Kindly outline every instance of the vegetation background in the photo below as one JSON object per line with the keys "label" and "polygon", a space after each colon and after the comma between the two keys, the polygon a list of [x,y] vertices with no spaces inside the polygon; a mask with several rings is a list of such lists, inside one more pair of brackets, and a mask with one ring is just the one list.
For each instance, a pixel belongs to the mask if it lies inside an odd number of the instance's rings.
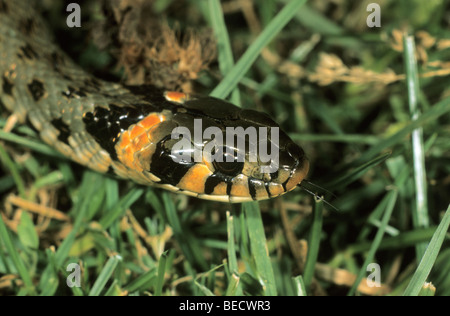
{"label": "vegetation background", "polygon": [[[418,295],[450,295],[450,250],[448,241],[450,173],[450,3],[444,0],[356,1],[334,0],[239,0],[219,1],[173,0],[123,1],[79,1],[82,12],[81,29],[69,29],[65,24],[68,13],[62,1],[42,1],[41,7],[60,45],[85,69],[103,78],[133,84],[152,83],[163,87],[227,98],[237,105],[266,112],[306,150],[311,164],[309,180],[335,194],[326,198],[337,210],[299,189],[277,199],[241,205],[231,205],[180,196],[95,173],[65,159],[45,144],[27,126],[16,126],[12,132],[0,131],[0,214],[0,295]],[[381,27],[367,27],[367,5],[373,2],[380,4]],[[65,280],[74,269],[65,270],[73,262],[81,267],[81,287],[68,287]],[[0,126],[5,127],[7,115],[3,113]],[[379,286],[370,287],[370,281],[380,281]]]}

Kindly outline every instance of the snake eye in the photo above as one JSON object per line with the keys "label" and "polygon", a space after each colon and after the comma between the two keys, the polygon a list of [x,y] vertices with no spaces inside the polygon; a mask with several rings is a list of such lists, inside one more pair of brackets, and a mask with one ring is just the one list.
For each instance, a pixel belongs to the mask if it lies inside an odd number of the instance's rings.
{"label": "snake eye", "polygon": [[239,156],[235,151],[233,155],[229,153],[227,153],[223,148],[222,151],[222,161],[213,161],[213,165],[216,171],[218,171],[225,175],[232,176],[237,176],[242,170],[244,166],[244,162],[240,159],[239,158],[238,160]]}

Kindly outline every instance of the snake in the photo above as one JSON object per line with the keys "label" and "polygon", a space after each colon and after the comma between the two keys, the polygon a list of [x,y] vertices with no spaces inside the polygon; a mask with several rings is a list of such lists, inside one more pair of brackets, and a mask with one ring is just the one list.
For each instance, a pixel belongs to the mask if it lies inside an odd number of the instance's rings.
{"label": "snake", "polygon": [[[15,117],[18,122],[31,125],[43,141],[73,161],[101,173],[109,173],[124,179],[207,200],[234,203],[263,200],[279,196],[296,188],[308,175],[309,163],[304,150],[280,129],[277,138],[267,137],[269,145],[275,145],[278,152],[277,170],[266,170],[261,167],[268,164],[257,155],[255,159],[250,159],[250,145],[243,149],[228,143],[215,152],[224,159],[202,159],[198,160],[174,159],[174,148],[179,140],[173,138],[173,130],[181,126],[193,134],[201,119],[201,133],[211,127],[226,133],[228,127],[256,128],[266,128],[269,132],[280,126],[266,114],[258,111],[238,107],[224,100],[212,97],[165,90],[151,85],[130,86],[97,78],[80,67],[57,45],[45,21],[25,0],[0,0],[0,107]],[[196,148],[205,149],[213,139],[199,140],[186,138]],[[240,160],[236,159],[238,149]]]}

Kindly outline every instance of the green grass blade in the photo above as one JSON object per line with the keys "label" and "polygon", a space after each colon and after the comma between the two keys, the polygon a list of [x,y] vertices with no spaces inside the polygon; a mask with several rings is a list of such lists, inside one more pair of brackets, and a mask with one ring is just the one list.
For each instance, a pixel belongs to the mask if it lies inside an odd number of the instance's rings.
{"label": "green grass blade", "polygon": [[242,291],[239,291],[240,287],[240,278],[237,274],[233,273],[232,273],[230,277],[230,280],[226,291],[225,296],[233,296],[242,295]]}
{"label": "green grass blade", "polygon": [[[400,233],[398,236],[390,237],[385,237],[381,243],[379,247],[380,250],[397,249],[414,246],[418,243],[427,241],[428,242],[432,237],[437,227],[427,227],[429,228],[416,229],[409,231]],[[349,246],[349,251],[352,253],[357,253],[364,252],[370,249],[372,242],[370,241],[366,241]],[[450,238],[450,236],[447,237]]]}
{"label": "green grass blade", "polygon": [[317,33],[327,35],[341,35],[345,33],[345,29],[338,24],[332,21],[332,20],[313,9],[309,5],[305,5],[301,11],[297,13],[296,18],[307,28],[312,30]]}
{"label": "green grass blade", "polygon": [[208,296],[215,296],[214,293],[212,293],[210,289],[209,289],[205,286],[201,284],[197,281],[195,281],[195,285],[196,285],[203,295]]}
{"label": "green grass blade", "polygon": [[19,239],[24,246],[30,249],[34,250],[38,249],[39,243],[39,237],[30,214],[24,211],[21,215],[20,222],[17,228],[17,232]]}
{"label": "green grass blade", "polygon": [[360,178],[362,175],[370,169],[383,162],[390,156],[389,152],[361,165],[342,176],[335,176],[335,180],[328,182],[326,187],[330,189],[340,187],[344,187]]}
{"label": "green grass blade", "polygon": [[61,158],[66,159],[64,156],[49,146],[45,144],[40,141],[34,140],[24,137],[18,135],[13,133],[10,133],[0,130],[0,139],[17,144],[18,145],[28,148],[36,152],[44,154],[53,157]]}
{"label": "green grass blade", "polygon": [[[232,68],[234,64],[234,60],[231,46],[229,36],[226,25],[224,19],[222,10],[221,5],[219,0],[208,0],[209,7],[209,11],[210,23],[213,29],[217,40],[218,60],[220,70],[223,75],[227,74]],[[240,106],[240,96],[239,89],[233,89],[232,94],[230,100],[234,105]]]}
{"label": "green grass blade", "polygon": [[89,207],[92,200],[97,192],[93,190],[91,185],[94,183],[99,184],[100,175],[94,172],[85,172],[81,188],[79,204],[75,205],[73,210],[76,215],[72,230],[63,241],[56,251],[55,256],[55,265],[60,266],[63,264],[65,259],[66,259],[73,244],[76,236],[83,225],[89,211]]}
{"label": "green grass blade", "polygon": [[294,141],[311,142],[337,142],[355,144],[355,143],[373,145],[379,141],[379,137],[371,135],[359,134],[338,134],[340,135],[332,134],[328,135],[324,134],[320,135],[310,134],[306,134],[290,133],[289,135]]}
{"label": "green grass blade", "polygon": [[432,238],[409,284],[404,293],[404,296],[417,296],[420,292],[435,262],[450,225],[450,205],[449,205],[443,218]]}
{"label": "green grass blade", "polygon": [[19,254],[13,242],[6,226],[1,215],[0,218],[0,248],[2,243],[6,249],[12,261],[24,284],[27,294],[34,295],[35,291],[31,276],[28,269]]}
{"label": "green grass blade", "polygon": [[[414,173],[415,193],[415,208],[413,208],[413,225],[416,227],[428,227],[429,225],[427,194],[427,185],[425,167],[425,158],[423,142],[423,131],[420,126],[412,131],[412,144]],[[412,121],[417,120],[420,116],[420,111],[418,106],[419,92],[419,86],[417,64],[415,54],[416,50],[413,36],[403,36],[404,55],[406,72],[406,80],[408,91],[408,100],[410,113]],[[426,244],[421,243],[416,246],[416,254],[417,258],[421,258],[426,248]]]}
{"label": "green grass blade", "polygon": [[307,293],[304,281],[301,275],[298,276],[293,278],[293,280],[295,287],[297,295],[298,296],[307,296]]}
{"label": "green grass blade", "polygon": [[228,240],[227,245],[228,261],[229,265],[228,265],[230,273],[230,282],[227,289],[226,294],[227,296],[234,295],[242,295],[242,291],[240,287],[240,278],[238,272],[238,266],[236,254],[235,243],[234,224],[234,220],[233,216],[231,216],[228,210],[226,214],[227,220],[227,234]]}
{"label": "green grass blade", "polygon": [[312,282],[314,276],[315,266],[317,261],[319,250],[322,231],[323,215],[323,200],[315,198],[314,207],[314,217],[311,229],[308,246],[308,250],[303,277],[304,285],[306,289],[309,289]]}
{"label": "green grass blade", "polygon": [[229,95],[253,64],[258,57],[262,49],[270,43],[274,38],[295,15],[301,7],[307,0],[292,0],[277,14],[257,38],[249,47],[243,55],[217,87],[211,92],[211,96],[219,98],[224,98]]}
{"label": "green grass blade", "polygon": [[119,285],[117,284],[120,283],[116,280],[114,280],[109,288],[105,293],[104,296],[118,296],[122,295],[122,291]]}
{"label": "green grass blade", "polygon": [[229,269],[231,273],[237,273],[238,271],[238,267],[236,255],[234,236],[234,223],[233,216],[231,216],[229,211],[228,210],[226,214],[227,218],[227,233],[228,241],[227,245],[228,255]]}
{"label": "green grass blade", "polygon": [[407,125],[391,136],[385,139],[381,139],[378,143],[374,145],[366,151],[354,162],[351,164],[358,164],[363,163],[371,159],[376,156],[381,152],[388,149],[396,144],[404,142],[405,137],[409,135],[413,130],[423,125],[428,122],[435,120],[444,115],[450,112],[450,98],[447,98],[440,101],[426,111],[416,120],[412,121]]}
{"label": "green grass blade", "polygon": [[198,240],[195,239],[189,231],[189,230],[182,225],[180,218],[178,214],[175,206],[168,192],[163,192],[162,196],[163,200],[164,208],[166,211],[167,218],[170,225],[182,251],[188,262],[193,265],[198,264],[202,267],[203,270],[206,270],[208,266],[204,257],[203,257],[199,248]]}
{"label": "green grass blade", "polygon": [[134,280],[124,288],[126,290],[132,293],[136,291],[140,291],[147,290],[151,287],[156,279],[156,275],[157,271],[156,269],[153,269],[141,275]]}
{"label": "green grass blade", "polygon": [[65,266],[63,270],[60,266],[56,266],[55,261],[55,253],[52,249],[48,248],[45,251],[47,259],[48,264],[46,269],[43,273],[40,282],[40,288],[41,292],[39,294],[42,296],[49,296],[53,295],[57,290],[59,283],[58,273],[62,270],[66,271]]}
{"label": "green grass blade", "polygon": [[20,173],[17,166],[10,158],[5,149],[1,144],[0,147],[0,160],[2,164],[8,168],[13,178],[17,188],[20,197],[24,198],[26,197],[25,190],[25,185],[20,175]]}
{"label": "green grass blade", "polygon": [[90,292],[89,291],[89,296],[99,296],[102,290],[103,292],[104,289],[106,284],[112,275],[114,271],[118,264],[122,259],[119,255],[115,255],[117,256],[110,257],[95,282]]}
{"label": "green grass blade", "polygon": [[135,187],[128,192],[118,203],[115,207],[102,218],[99,222],[102,227],[106,229],[126,211],[144,192],[144,188]]}
{"label": "green grass blade", "polygon": [[[375,254],[382,240],[396,203],[398,195],[398,190],[393,190],[386,195],[387,205],[383,216],[381,226],[379,227],[365,260],[361,268],[353,285],[348,294],[353,296],[366,272],[366,268],[370,263],[374,262]],[[384,204],[381,201],[380,204]]]}
{"label": "green grass blade", "polygon": [[162,253],[159,259],[158,266],[158,270],[156,284],[155,296],[161,296],[164,283],[164,278],[166,269],[167,255],[167,250],[166,252]]}
{"label": "green grass blade", "polygon": [[243,209],[245,213],[247,221],[247,227],[252,253],[259,278],[263,285],[264,293],[269,296],[273,296],[277,295],[276,285],[274,275],[268,251],[264,228],[258,203],[253,202],[243,204]]}

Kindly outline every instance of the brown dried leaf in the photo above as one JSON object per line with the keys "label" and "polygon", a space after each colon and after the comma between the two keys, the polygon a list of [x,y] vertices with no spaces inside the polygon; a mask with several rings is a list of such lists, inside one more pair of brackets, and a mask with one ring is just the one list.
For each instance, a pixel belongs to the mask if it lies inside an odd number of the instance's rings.
{"label": "brown dried leaf", "polygon": [[428,32],[424,31],[419,31],[416,33],[416,37],[418,40],[420,45],[426,49],[428,49],[435,45],[436,43],[436,38],[430,35]]}
{"label": "brown dried leaf", "polygon": [[400,30],[396,29],[395,28],[392,32],[392,37],[390,43],[391,47],[396,51],[401,52],[403,52],[403,36],[404,32]]}
{"label": "brown dried leaf", "polygon": [[439,40],[437,44],[437,48],[438,50],[442,50],[450,48],[450,39],[441,39],[443,40]]}
{"label": "brown dried leaf", "polygon": [[403,78],[402,76],[395,74],[392,70],[388,69],[383,73],[377,73],[370,70],[363,69],[362,67],[357,66],[349,68],[345,65],[340,58],[335,55],[321,53],[320,55],[319,62],[314,73],[310,73],[308,77],[310,81],[316,82],[320,85],[328,85],[339,81],[364,84],[367,83],[380,83],[385,85]]}
{"label": "brown dried leaf", "polygon": [[[327,265],[318,263],[316,265],[316,273],[317,277],[321,279],[332,283],[338,285],[350,287],[352,286],[356,279],[356,275],[346,270],[342,269],[333,268]],[[391,291],[390,287],[384,284],[381,284],[377,287],[370,287],[368,284],[367,279],[363,278],[361,282],[358,287],[358,292],[368,295],[386,295]]]}

